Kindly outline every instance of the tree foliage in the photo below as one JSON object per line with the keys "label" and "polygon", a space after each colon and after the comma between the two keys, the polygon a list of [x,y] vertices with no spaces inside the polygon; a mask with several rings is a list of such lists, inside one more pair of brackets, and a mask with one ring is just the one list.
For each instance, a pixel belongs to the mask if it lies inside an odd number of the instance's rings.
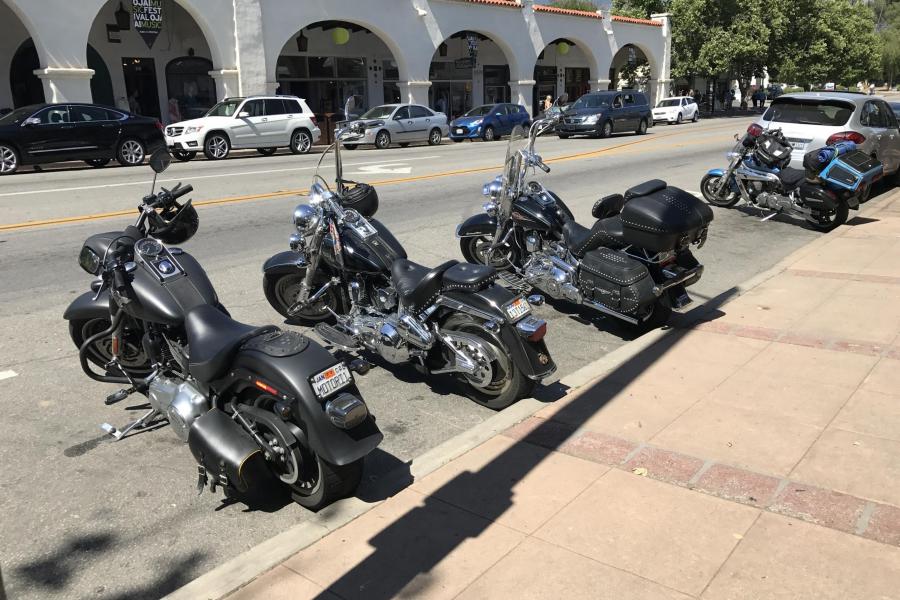
{"label": "tree foliage", "polygon": [[591,0],[552,0],[548,5],[558,8],[591,12],[595,12],[598,10],[598,6]]}
{"label": "tree foliage", "polygon": [[876,29],[882,45],[882,74],[885,81],[892,86],[900,77],[900,3],[896,0],[873,0],[872,9],[875,17]]}
{"label": "tree foliage", "polygon": [[611,8],[612,14],[616,15],[647,19],[651,14],[666,12],[670,0],[613,0]]}

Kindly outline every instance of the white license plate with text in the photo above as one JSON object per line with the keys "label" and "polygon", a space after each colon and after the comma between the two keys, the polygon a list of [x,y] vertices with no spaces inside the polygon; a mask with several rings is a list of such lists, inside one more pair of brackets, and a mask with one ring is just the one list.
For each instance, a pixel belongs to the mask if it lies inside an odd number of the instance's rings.
{"label": "white license plate with text", "polygon": [[318,398],[323,398],[348,385],[352,382],[352,376],[349,370],[345,365],[341,363],[333,366],[326,370],[319,373],[312,377],[311,382],[314,391]]}
{"label": "white license plate with text", "polygon": [[526,299],[521,297],[514,300],[504,308],[508,318],[512,321],[516,321],[529,314],[530,312],[530,306]]}
{"label": "white license plate with text", "polygon": [[460,128],[457,128],[456,131],[457,134],[463,134],[464,132],[464,130]]}

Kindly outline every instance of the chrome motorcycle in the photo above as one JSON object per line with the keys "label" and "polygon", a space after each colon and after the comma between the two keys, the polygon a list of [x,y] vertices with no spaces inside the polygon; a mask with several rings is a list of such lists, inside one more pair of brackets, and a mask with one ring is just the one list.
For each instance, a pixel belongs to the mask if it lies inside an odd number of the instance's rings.
{"label": "chrome motorcycle", "polygon": [[316,170],[307,203],[298,205],[292,219],[297,231],[290,238],[290,250],[271,257],[264,265],[264,290],[270,305],[291,322],[314,326],[318,335],[333,346],[349,351],[371,351],[392,365],[410,362],[425,374],[454,374],[471,400],[493,409],[501,409],[530,394],[536,382],[556,371],[545,342],[546,323],[531,313],[531,304],[540,305],[544,298],[517,295],[494,283],[498,275],[492,267],[448,261],[432,269],[409,260],[402,246],[384,225],[373,218],[378,208],[378,194],[372,186],[343,179],[340,145],[357,140],[362,132],[352,124],[336,130],[335,141],[319,161],[333,148],[336,168],[334,191]]}
{"label": "chrome motorcycle", "polygon": [[[297,503],[314,511],[354,492],[361,480],[364,459],[383,439],[346,366],[307,337],[272,326],[258,327],[232,321],[199,263],[189,253],[171,245],[186,242],[198,230],[198,216],[190,201],[180,205],[178,198],[193,191],[190,185],[145,195],[137,222],[123,230],[92,235],[85,242],[79,255],[79,266],[96,278],[89,291],[75,300],[64,313],[84,371],[92,380],[128,386],[107,397],[106,405],[114,404],[137,392],[147,397],[149,408],[140,418],[121,429],[105,423],[101,427],[117,440],[164,419],[176,436],[188,446],[199,466],[198,487],[257,494],[280,480]],[[171,159],[165,151],[152,155],[150,163],[156,173],[164,171]]]}
{"label": "chrome motorcycle", "polygon": [[620,194],[604,197],[595,204],[592,213],[596,221],[590,229],[577,223],[561,198],[535,180],[528,180],[528,170],[540,169],[549,174],[550,168],[534,150],[536,138],[556,124],[553,117],[534,121],[527,133],[520,128],[510,137],[503,174],[484,187],[483,192],[491,200],[483,205],[483,212],[467,219],[456,228],[464,258],[504,270],[502,278],[509,287],[524,292],[535,289],[553,298],[584,305],[643,329],[666,324],[673,310],[691,302],[685,289],[699,280],[704,270],[690,251],[691,246],[703,247],[713,215],[708,206],[689,194],[660,180],[649,181]]}

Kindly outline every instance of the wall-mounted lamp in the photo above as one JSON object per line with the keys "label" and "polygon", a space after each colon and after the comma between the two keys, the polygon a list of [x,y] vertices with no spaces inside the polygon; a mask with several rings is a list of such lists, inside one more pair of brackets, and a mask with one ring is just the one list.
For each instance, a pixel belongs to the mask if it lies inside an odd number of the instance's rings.
{"label": "wall-mounted lamp", "polygon": [[131,16],[129,12],[125,10],[122,2],[120,2],[118,10],[116,10],[114,14],[117,26],[119,30],[124,31],[130,30],[130,24]]}
{"label": "wall-mounted lamp", "polygon": [[307,52],[308,48],[308,38],[301,32],[296,39],[297,48],[299,52]]}

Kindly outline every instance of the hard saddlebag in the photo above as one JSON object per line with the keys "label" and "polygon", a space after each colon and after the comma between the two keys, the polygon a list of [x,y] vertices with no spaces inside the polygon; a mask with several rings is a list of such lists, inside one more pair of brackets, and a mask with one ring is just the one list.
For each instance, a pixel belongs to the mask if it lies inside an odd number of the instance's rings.
{"label": "hard saddlebag", "polygon": [[710,207],[694,196],[676,187],[664,187],[643,195],[632,196],[623,207],[621,214],[623,225],[624,238],[627,243],[652,252],[661,252],[683,248],[705,238],[707,229],[714,216]]}
{"label": "hard saddlebag", "polygon": [[586,299],[595,301],[619,312],[640,317],[644,316],[656,299],[653,293],[654,281],[645,265],[623,253],[605,248],[598,248],[585,254],[578,272],[579,287]]}

